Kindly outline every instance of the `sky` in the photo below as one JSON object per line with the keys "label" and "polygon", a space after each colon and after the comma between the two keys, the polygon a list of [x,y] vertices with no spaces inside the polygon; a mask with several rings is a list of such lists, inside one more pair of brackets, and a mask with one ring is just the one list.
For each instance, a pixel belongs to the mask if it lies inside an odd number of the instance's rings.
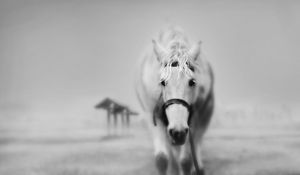
{"label": "sky", "polygon": [[134,90],[133,78],[137,61],[156,34],[168,24],[177,25],[184,29],[192,42],[203,41],[202,48],[207,58],[211,63],[216,77],[215,91],[217,101],[224,104],[256,102],[269,103],[298,104],[300,100],[299,92],[300,84],[299,80],[300,72],[300,52],[298,47],[300,43],[300,2],[294,1],[183,1],[126,1],[121,0],[109,1],[55,0],[51,1],[44,0],[40,1],[36,0],[19,1],[15,0],[2,0],[0,4],[0,109],[11,108],[30,109],[30,111],[77,111],[81,108],[88,108],[92,109],[94,105],[105,97],[110,97],[130,106],[134,109],[140,110]]}

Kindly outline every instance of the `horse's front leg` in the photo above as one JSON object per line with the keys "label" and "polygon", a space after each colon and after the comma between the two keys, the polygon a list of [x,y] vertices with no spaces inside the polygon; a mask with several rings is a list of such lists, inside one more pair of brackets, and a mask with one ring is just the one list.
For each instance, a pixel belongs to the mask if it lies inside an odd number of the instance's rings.
{"label": "horse's front leg", "polygon": [[166,130],[164,126],[163,126],[158,123],[153,129],[154,144],[154,148],[155,160],[156,166],[160,175],[166,175],[168,166],[168,163],[170,159],[169,148],[169,144],[167,143]]}
{"label": "horse's front leg", "polygon": [[[175,150],[171,148],[170,155],[170,160],[169,158],[170,163],[169,172],[170,175],[180,175],[180,168],[178,164],[177,158],[178,154],[179,153],[175,152],[177,153],[171,152]],[[176,149],[175,151],[177,151]]]}
{"label": "horse's front leg", "polygon": [[203,163],[202,159],[203,160],[201,152],[201,146],[198,152],[196,149],[196,157],[198,161],[199,168],[199,172],[197,172],[195,167],[193,163],[193,166],[191,175],[204,175],[206,174],[204,168]]}
{"label": "horse's front leg", "polygon": [[[198,141],[194,142],[194,151],[191,150],[191,144],[189,139],[186,144],[184,144],[181,150],[180,159],[180,164],[182,171],[183,175],[205,175],[202,161],[202,157],[198,149],[197,142]],[[194,164],[192,155],[192,152],[195,152],[196,154],[197,155],[193,155],[194,156],[197,158],[200,171],[200,174],[197,174],[196,171]]]}

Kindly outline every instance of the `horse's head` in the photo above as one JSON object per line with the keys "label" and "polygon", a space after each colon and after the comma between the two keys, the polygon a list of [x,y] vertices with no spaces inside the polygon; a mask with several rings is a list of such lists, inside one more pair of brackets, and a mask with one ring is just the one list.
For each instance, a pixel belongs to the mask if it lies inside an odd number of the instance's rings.
{"label": "horse's head", "polygon": [[167,121],[167,129],[169,137],[173,145],[179,145],[184,144],[189,130],[189,124],[192,111],[191,105],[195,102],[198,95],[200,86],[197,79],[196,75],[199,70],[197,70],[197,59],[200,53],[200,42],[196,44],[192,47],[190,49],[183,46],[179,43],[175,43],[168,48],[165,48],[161,45],[155,41],[153,41],[154,47],[154,51],[159,62],[161,66],[160,73],[160,82],[158,82],[162,88],[163,111],[166,116]]}

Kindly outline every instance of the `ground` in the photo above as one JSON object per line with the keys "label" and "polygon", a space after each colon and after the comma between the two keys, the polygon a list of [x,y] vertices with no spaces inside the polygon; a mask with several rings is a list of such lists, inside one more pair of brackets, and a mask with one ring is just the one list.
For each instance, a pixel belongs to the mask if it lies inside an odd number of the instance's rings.
{"label": "ground", "polygon": [[[0,148],[0,174],[11,175],[94,175],[130,175],[134,174],[153,175],[157,174],[154,164],[154,160],[151,139],[148,132],[140,122],[135,122],[130,131],[124,132],[120,127],[116,137],[111,134],[109,137],[105,129],[78,130],[71,132],[74,134],[62,134],[63,130],[58,132],[22,136],[22,130],[12,132],[8,129],[1,129]],[[300,133],[296,131],[299,125],[293,125],[293,127],[271,128],[267,129],[262,127],[258,128],[238,129],[240,128],[225,128],[219,129],[214,127],[209,130],[203,142],[203,148],[204,164],[208,175],[300,175]]]}

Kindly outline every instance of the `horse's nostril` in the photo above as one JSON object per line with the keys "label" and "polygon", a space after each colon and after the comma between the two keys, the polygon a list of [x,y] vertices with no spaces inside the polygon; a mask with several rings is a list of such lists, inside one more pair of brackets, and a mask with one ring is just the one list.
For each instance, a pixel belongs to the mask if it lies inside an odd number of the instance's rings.
{"label": "horse's nostril", "polygon": [[173,131],[175,130],[171,129],[169,131],[169,135],[172,136],[173,136]]}
{"label": "horse's nostril", "polygon": [[170,129],[169,132],[170,136],[177,138],[175,137],[177,137],[179,132],[174,129]]}
{"label": "horse's nostril", "polygon": [[180,132],[176,131],[172,132],[175,133],[172,135],[176,138],[178,138],[180,136]]}
{"label": "horse's nostril", "polygon": [[183,131],[185,131],[185,134],[187,134],[189,129],[187,128]]}

